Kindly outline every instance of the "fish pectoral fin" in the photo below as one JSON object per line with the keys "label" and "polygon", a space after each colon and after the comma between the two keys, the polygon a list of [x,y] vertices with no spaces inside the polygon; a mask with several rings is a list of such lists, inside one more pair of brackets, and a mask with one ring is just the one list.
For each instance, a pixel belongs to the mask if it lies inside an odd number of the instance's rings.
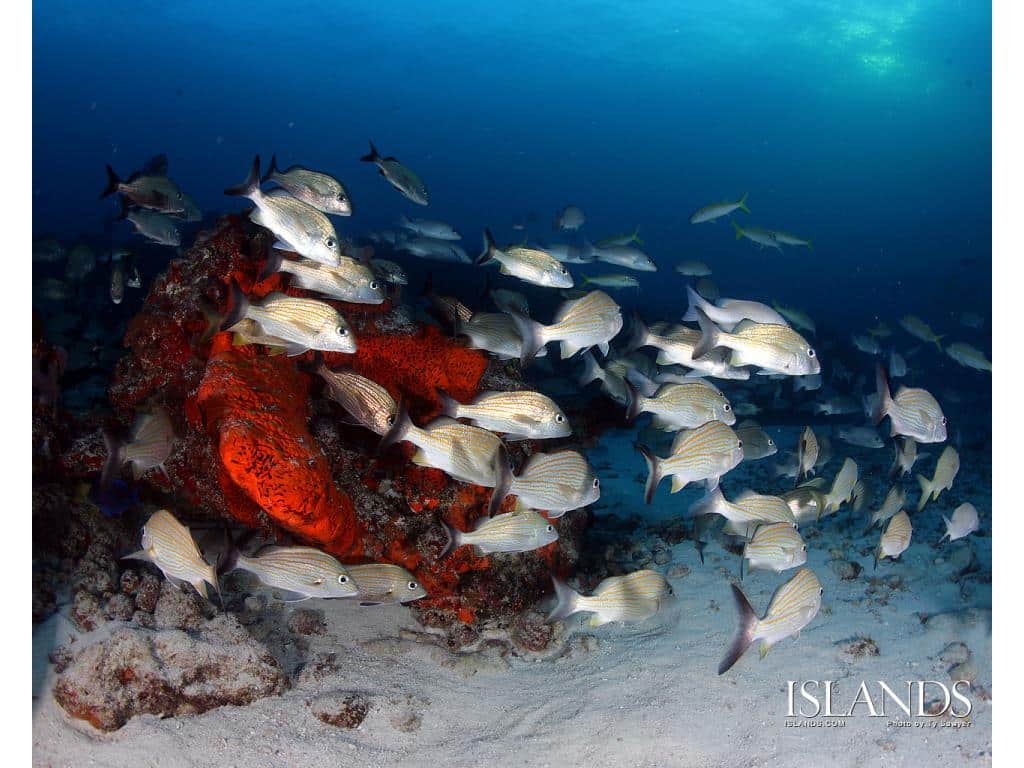
{"label": "fish pectoral fin", "polygon": [[139,550],[124,556],[120,559],[131,559],[140,560],[148,562],[152,562],[152,559],[148,552],[144,549]]}
{"label": "fish pectoral fin", "polygon": [[592,614],[586,622],[589,627],[593,628],[597,628],[609,622],[607,622],[601,618],[599,614]]}
{"label": "fish pectoral fin", "polygon": [[769,652],[772,646],[769,642],[763,640],[759,648],[759,658],[764,659]]}
{"label": "fish pectoral fin", "polygon": [[280,238],[279,238],[273,243],[272,248],[279,250],[283,250],[291,252],[295,252],[296,250],[293,246]]}
{"label": "fish pectoral fin", "polygon": [[287,603],[300,602],[311,599],[311,596],[296,591],[283,589],[275,589],[275,594],[280,597],[281,600]]}
{"label": "fish pectoral fin", "polygon": [[608,355],[610,350],[610,346],[608,342],[604,342],[597,344],[598,348],[604,356]]}
{"label": "fish pectoral fin", "polygon": [[360,601],[358,605],[362,607],[371,607],[383,605],[383,601],[374,601],[364,600]]}
{"label": "fish pectoral fin", "polygon": [[309,347],[293,342],[287,342],[284,349],[288,357],[294,357],[303,354],[309,350]]}
{"label": "fish pectoral fin", "polygon": [[673,475],[671,483],[671,493],[676,493],[683,489],[687,485],[687,481],[682,480],[679,476]]}
{"label": "fish pectoral fin", "polygon": [[431,466],[422,450],[417,448],[417,449],[413,455],[411,461],[418,466]]}

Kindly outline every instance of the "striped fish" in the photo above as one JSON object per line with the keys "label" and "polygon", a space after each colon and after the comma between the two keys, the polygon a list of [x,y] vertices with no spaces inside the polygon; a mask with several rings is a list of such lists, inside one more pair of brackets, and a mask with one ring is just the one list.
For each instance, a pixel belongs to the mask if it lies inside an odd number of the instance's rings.
{"label": "striped fish", "polygon": [[851,508],[853,512],[858,514],[862,512],[873,496],[872,489],[865,478],[860,478],[856,483],[851,494]]}
{"label": "striped fish", "polygon": [[301,354],[311,349],[351,353],[356,351],[355,337],[345,319],[331,306],[325,302],[313,299],[291,297],[281,293],[271,293],[259,304],[251,303],[236,284],[232,283],[232,308],[221,326],[221,330],[232,330],[242,319],[250,319],[257,323],[262,334],[279,338],[285,342],[288,356]]}
{"label": "striped fish", "polygon": [[574,283],[570,274],[562,263],[544,250],[518,245],[509,247],[503,250],[498,248],[489,230],[484,229],[484,249],[477,261],[478,266],[495,261],[501,264],[500,274],[510,275],[532,284],[545,287],[564,288],[572,288]]}
{"label": "striped fish", "polygon": [[332,371],[321,360],[316,371],[327,385],[327,396],[342,406],[358,423],[379,435],[385,435],[397,422],[399,408],[385,388],[347,368]]}
{"label": "striped fish", "polygon": [[730,364],[737,367],[752,365],[764,371],[791,376],[820,373],[820,366],[815,351],[801,335],[787,325],[760,323],[749,320],[741,320],[729,334],[716,326],[699,307],[695,310],[701,330],[701,338],[693,353],[694,358],[700,358],[717,347],[725,347],[731,350]]}
{"label": "striped fish", "polygon": [[947,421],[938,402],[929,392],[923,389],[902,387],[897,391],[895,397],[890,395],[887,375],[883,367],[879,364],[876,369],[876,382],[878,394],[878,403],[873,415],[875,424],[880,423],[887,415],[890,419],[891,436],[900,435],[912,438],[920,443],[933,443],[944,442],[947,437]]}
{"label": "striped fish", "polygon": [[787,637],[798,637],[801,630],[814,619],[820,609],[823,587],[814,573],[804,566],[791,579],[779,587],[774,594],[764,617],[758,618],[746,597],[737,585],[733,584],[732,589],[739,616],[739,629],[718,669],[718,675],[723,674],[730,669],[756,640],[761,640],[759,653],[762,660],[778,641]]}
{"label": "striped fish", "polygon": [[427,592],[411,573],[399,566],[387,563],[372,563],[360,565],[350,565],[346,567],[359,592],[360,604],[365,606],[394,603],[405,603],[414,601],[427,596]]}
{"label": "striped fish", "polygon": [[912,470],[913,466],[920,457],[918,453],[916,441],[908,437],[901,437],[895,444],[895,457],[893,466],[890,471],[890,476],[901,476],[907,474]]}
{"label": "striped fish", "polygon": [[170,456],[175,439],[173,428],[167,412],[162,409],[157,409],[150,413],[136,416],[130,439],[122,443],[114,435],[104,432],[104,437],[108,453],[101,480],[101,486],[106,488],[117,475],[125,463],[130,463],[134,480],[138,480],[149,470],[158,467],[167,474],[163,464]]}
{"label": "striped fish", "polygon": [[448,535],[448,543],[441,557],[462,546],[470,545],[475,547],[478,554],[482,555],[499,552],[510,553],[526,552],[538,549],[558,540],[558,533],[554,525],[534,511],[529,510],[497,515],[482,521],[472,532],[464,532],[442,523]]}
{"label": "striped fish", "polygon": [[672,588],[661,574],[649,569],[644,569],[625,575],[606,578],[598,585],[591,596],[581,595],[559,579],[553,578],[557,600],[556,605],[547,618],[547,622],[562,620],[578,612],[588,612],[594,614],[589,621],[590,627],[598,627],[611,622],[632,622],[641,621],[655,615],[661,606],[672,594]]}
{"label": "striped fish", "polygon": [[803,565],[807,559],[807,547],[797,530],[796,523],[782,522],[761,525],[756,529],[752,537],[744,546],[743,558],[748,561],[750,569],[764,569],[779,572]]}
{"label": "striped fish", "polygon": [[742,440],[744,448],[744,461],[751,461],[769,457],[777,453],[778,448],[774,441],[756,422],[748,420],[740,423],[735,429],[738,437]]}
{"label": "striped fish", "polygon": [[247,197],[257,206],[249,215],[253,222],[270,230],[278,239],[273,247],[294,252],[318,262],[333,266],[338,265],[341,254],[339,241],[330,219],[314,207],[291,196],[283,188],[264,193],[260,188],[260,159],[258,154],[254,159],[248,176],[242,184],[225,190],[225,195]]}
{"label": "striped fish", "polygon": [[577,299],[569,300],[562,303],[556,312],[553,324],[545,326],[521,314],[513,314],[523,341],[521,360],[526,362],[536,356],[538,350],[553,341],[561,341],[561,358],[565,359],[596,345],[604,355],[608,353],[609,343],[621,330],[623,321],[620,308],[611,297],[602,291],[594,290]]}
{"label": "striped fish", "polygon": [[810,426],[806,426],[801,436],[798,447],[798,473],[797,477],[798,481],[813,474],[814,469],[819,453],[819,444],[816,436]]}
{"label": "striped fish", "polygon": [[920,474],[916,476],[921,490],[917,511],[921,512],[929,501],[937,499],[943,490],[947,490],[951,488],[960,468],[960,460],[958,452],[951,446],[946,446],[938,458],[932,479],[930,480]]}
{"label": "striped fish", "polygon": [[824,511],[826,503],[826,495],[816,488],[808,486],[801,486],[784,493],[780,496],[787,504],[792,512],[798,524],[819,520]]}
{"label": "striped fish", "polygon": [[787,523],[794,528],[796,524],[795,517],[784,499],[776,496],[758,494],[748,490],[739,495],[734,502],[727,501],[719,486],[689,508],[690,516],[696,516],[710,514],[719,514],[728,521],[725,529],[728,534],[750,538],[757,526],[764,523]]}
{"label": "striped fish", "polygon": [[834,479],[830,490],[826,495],[826,505],[822,515],[837,511],[843,503],[847,503],[851,500],[854,488],[858,479],[858,465],[848,456]]}
{"label": "striped fish", "polygon": [[652,425],[666,431],[695,428],[711,421],[719,421],[731,426],[736,420],[731,403],[717,388],[703,380],[695,380],[691,383],[662,385],[653,397],[646,397],[634,390],[627,411],[627,420],[631,422],[641,413],[648,412],[654,414]]}
{"label": "striped fish", "polygon": [[358,587],[344,566],[333,556],[312,547],[285,547],[274,546],[263,549],[255,557],[247,557],[232,547],[228,558],[221,568],[223,574],[239,568],[254,574],[264,585],[280,591],[286,602],[300,601],[312,598],[337,598],[352,597],[358,595]]}
{"label": "striped fish", "polygon": [[556,403],[544,394],[530,390],[514,391],[494,391],[482,393],[469,403],[461,404],[445,394],[440,394],[442,413],[454,419],[468,419],[478,427],[505,434],[505,439],[509,441],[558,438],[570,435],[572,431],[566,416]]}
{"label": "striped fish", "polygon": [[878,523],[883,523],[893,517],[896,513],[902,509],[906,501],[906,493],[902,486],[897,484],[890,487],[882,504],[879,509],[873,512],[870,518],[869,525],[869,529]]}
{"label": "striped fish", "polygon": [[352,203],[347,191],[342,183],[328,174],[308,169],[298,165],[293,165],[282,172],[277,168],[275,155],[266,174],[262,177],[263,182],[274,182],[284,188],[289,194],[323,212],[344,216],[352,216]]}
{"label": "striped fish", "polygon": [[204,559],[189,529],[184,525],[168,510],[159,510],[152,515],[143,527],[142,549],[126,556],[126,558],[148,561],[155,565],[173,585],[180,588],[183,583],[191,584],[202,597],[207,598],[206,583],[219,592],[216,569]]}
{"label": "striped fish", "polygon": [[564,450],[550,453],[537,453],[530,457],[520,474],[511,479],[510,493],[518,497],[518,508],[546,510],[550,519],[562,516],[565,512],[595,503],[600,496],[600,483],[584,456],[575,450]]}
{"label": "striped fish", "polygon": [[[456,335],[466,336],[470,340],[469,348],[486,350],[500,359],[519,359],[522,349],[522,339],[515,321],[510,314],[503,313],[476,312],[465,321],[456,324]],[[537,352],[538,357],[546,356],[546,349],[542,348]]]}
{"label": "striped fish", "polygon": [[647,463],[648,477],[645,489],[645,501],[650,504],[656,488],[664,476],[672,476],[671,492],[676,493],[691,482],[707,480],[709,490],[717,486],[719,478],[740,463],[743,457],[742,443],[730,427],[718,421],[714,421],[680,434],[674,443],[671,455],[663,459],[656,456],[644,446],[637,446]]}
{"label": "striped fish", "polygon": [[891,518],[881,537],[875,560],[876,568],[878,561],[887,557],[894,559],[898,558],[909,546],[912,534],[912,527],[910,519],[906,512],[901,510]]}
{"label": "striped fish", "polygon": [[491,517],[497,511],[508,492],[512,475],[507,452],[503,442],[490,431],[456,421],[447,417],[439,417],[423,428],[416,427],[404,410],[399,414],[395,425],[382,439],[379,450],[383,450],[395,442],[409,441],[417,448],[412,460],[415,464],[440,469],[457,481],[494,488],[489,509]]}
{"label": "striped fish", "polygon": [[375,305],[384,302],[384,293],[381,284],[368,266],[346,256],[341,257],[337,266],[328,266],[308,259],[286,260],[280,251],[272,249],[258,279],[263,280],[277,272],[284,272],[291,275],[290,285],[349,302]]}

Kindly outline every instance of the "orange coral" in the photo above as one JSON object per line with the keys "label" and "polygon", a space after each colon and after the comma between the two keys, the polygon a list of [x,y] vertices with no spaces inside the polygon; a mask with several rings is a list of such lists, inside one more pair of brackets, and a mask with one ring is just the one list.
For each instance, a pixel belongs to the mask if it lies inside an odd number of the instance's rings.
{"label": "orange coral", "polygon": [[[232,349],[219,352],[210,359],[197,398],[208,431],[215,439],[223,467],[222,484],[231,483],[283,528],[341,557],[358,555],[362,550],[352,501],[335,487],[329,464],[306,429],[307,381],[287,358],[258,356],[250,349]],[[233,487],[224,490],[228,498],[236,496]]]}

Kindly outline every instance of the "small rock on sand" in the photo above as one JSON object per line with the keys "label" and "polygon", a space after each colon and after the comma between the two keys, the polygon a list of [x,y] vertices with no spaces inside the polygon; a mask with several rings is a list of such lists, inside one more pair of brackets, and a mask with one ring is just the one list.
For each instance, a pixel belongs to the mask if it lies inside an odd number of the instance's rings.
{"label": "small rock on sand", "polygon": [[289,615],[287,623],[289,631],[295,634],[307,636],[314,635],[327,635],[327,625],[323,611],[315,609],[296,609]]}
{"label": "small rock on sand", "polygon": [[364,720],[371,708],[371,700],[362,694],[351,692],[335,692],[322,695],[309,702],[309,706],[313,714],[323,722],[338,727],[350,729],[358,727]]}

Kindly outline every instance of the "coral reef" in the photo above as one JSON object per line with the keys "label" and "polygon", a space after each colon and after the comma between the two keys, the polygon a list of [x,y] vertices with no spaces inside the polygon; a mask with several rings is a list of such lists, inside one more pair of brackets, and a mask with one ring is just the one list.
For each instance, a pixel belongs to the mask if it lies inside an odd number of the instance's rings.
{"label": "coral reef", "polygon": [[101,730],[116,730],[134,715],[146,713],[164,716],[197,713],[228,704],[243,705],[265,696],[279,694],[287,688],[289,682],[274,658],[259,644],[252,640],[234,616],[222,615],[205,622],[195,634],[173,629],[159,631],[125,627],[114,631],[109,638],[95,643],[79,652],[56,681],[53,692],[56,699],[69,714],[87,721]]}

